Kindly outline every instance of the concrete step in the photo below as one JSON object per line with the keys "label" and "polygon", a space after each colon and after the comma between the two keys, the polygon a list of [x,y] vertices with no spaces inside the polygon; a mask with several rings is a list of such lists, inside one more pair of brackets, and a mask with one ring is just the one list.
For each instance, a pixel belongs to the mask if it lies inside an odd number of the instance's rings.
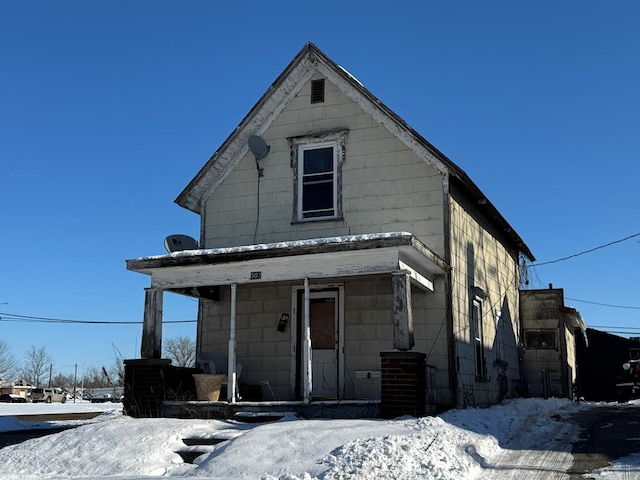
{"label": "concrete step", "polygon": [[285,412],[260,412],[242,411],[236,413],[233,418],[235,420],[239,422],[248,423],[264,423],[277,421],[281,419],[288,414]]}

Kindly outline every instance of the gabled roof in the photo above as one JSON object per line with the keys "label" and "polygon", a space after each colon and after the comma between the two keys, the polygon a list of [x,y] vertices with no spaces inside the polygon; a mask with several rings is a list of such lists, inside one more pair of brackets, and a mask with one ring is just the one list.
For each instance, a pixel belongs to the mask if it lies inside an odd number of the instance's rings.
{"label": "gabled roof", "polygon": [[467,174],[424,138],[409,126],[406,122],[379,100],[351,75],[328,57],[312,43],[307,43],[279,76],[231,134],[223,143],[175,200],[178,205],[200,214],[203,205],[211,194],[247,152],[248,138],[252,135],[262,135],[313,75],[318,72],[324,76],[366,112],[403,142],[428,164],[457,181],[467,195],[479,205],[485,214],[518,248],[531,261],[536,260],[524,242],[475,184],[470,179]]}

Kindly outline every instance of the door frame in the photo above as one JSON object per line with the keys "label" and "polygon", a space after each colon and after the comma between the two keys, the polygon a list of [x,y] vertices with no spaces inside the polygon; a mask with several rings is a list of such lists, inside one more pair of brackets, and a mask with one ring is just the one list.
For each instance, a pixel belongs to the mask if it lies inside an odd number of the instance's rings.
{"label": "door frame", "polygon": [[[337,384],[336,389],[337,399],[344,399],[344,380],[345,376],[344,361],[344,284],[314,284],[309,286],[309,294],[328,292],[337,292],[337,323],[336,332],[338,337],[337,348]],[[292,285],[291,308],[292,315],[291,322],[291,349],[290,378],[291,398],[296,399],[300,398],[298,375],[299,362],[298,359],[298,347],[302,348],[302,344],[298,338],[298,311],[302,312],[304,307],[304,284]],[[302,298],[302,303],[298,306],[298,297]]]}

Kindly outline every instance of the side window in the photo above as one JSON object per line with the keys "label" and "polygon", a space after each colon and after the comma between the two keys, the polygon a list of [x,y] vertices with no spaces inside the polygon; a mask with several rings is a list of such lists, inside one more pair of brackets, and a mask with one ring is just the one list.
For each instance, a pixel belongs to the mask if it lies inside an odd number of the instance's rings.
{"label": "side window", "polygon": [[301,222],[337,219],[342,217],[342,206],[341,191],[342,187],[341,168],[345,155],[345,147],[346,131],[341,133],[317,137],[307,137],[290,139],[292,150],[292,166],[294,170],[294,202],[293,222]]}
{"label": "side window", "polygon": [[478,381],[486,381],[487,377],[487,373],[485,353],[484,336],[483,305],[486,295],[482,289],[478,287],[472,287],[471,292],[471,299],[470,326],[474,350],[475,362],[475,376]]}
{"label": "side window", "polygon": [[529,349],[550,349],[557,350],[557,341],[556,330],[552,329],[538,329],[536,330],[525,330],[525,347]]}

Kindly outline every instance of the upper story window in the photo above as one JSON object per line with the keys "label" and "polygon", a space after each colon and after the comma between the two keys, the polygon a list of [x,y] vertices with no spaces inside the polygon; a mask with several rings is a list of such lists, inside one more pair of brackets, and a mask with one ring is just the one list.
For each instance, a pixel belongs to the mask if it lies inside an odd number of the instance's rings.
{"label": "upper story window", "polygon": [[304,137],[291,139],[292,149],[292,165],[294,169],[294,222],[326,220],[341,218],[342,214],[341,187],[342,189],[341,168],[344,159],[346,132],[340,132],[316,137]]}
{"label": "upper story window", "polygon": [[532,349],[550,349],[557,350],[557,338],[555,329],[530,329],[525,331],[525,348]]}

